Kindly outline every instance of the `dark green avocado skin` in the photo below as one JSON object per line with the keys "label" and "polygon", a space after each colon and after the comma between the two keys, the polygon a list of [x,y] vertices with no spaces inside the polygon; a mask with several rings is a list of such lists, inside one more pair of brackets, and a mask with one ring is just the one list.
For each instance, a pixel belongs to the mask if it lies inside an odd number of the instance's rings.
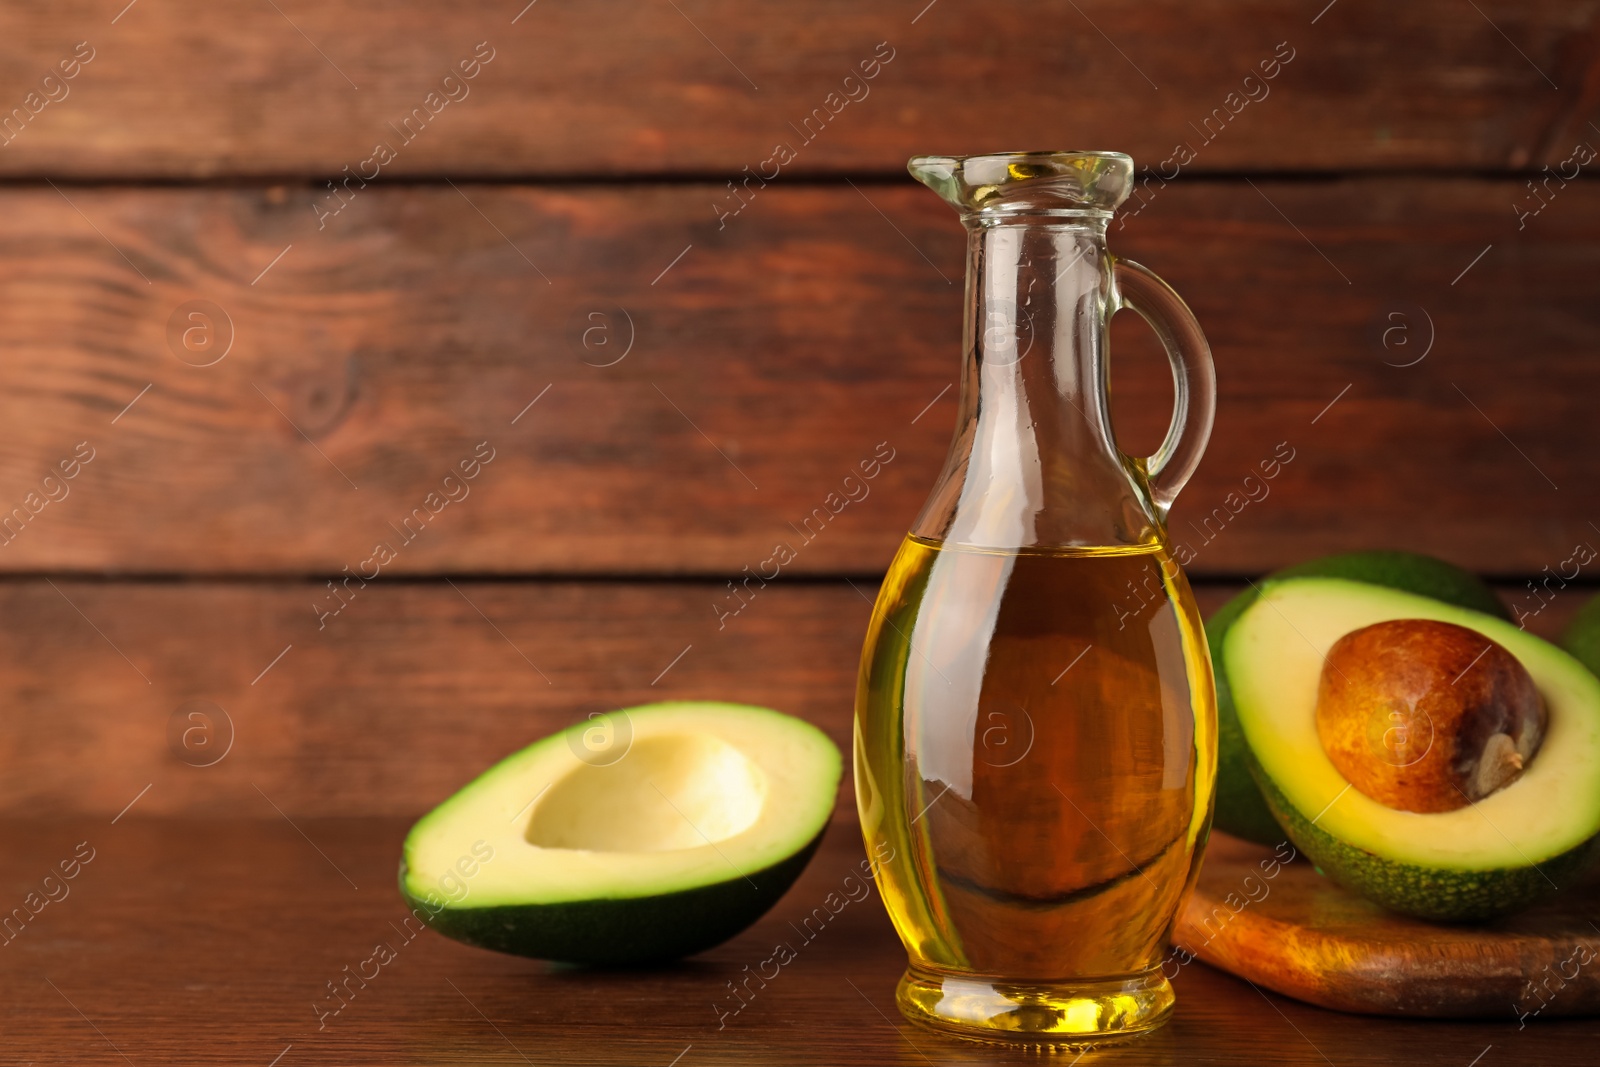
{"label": "dark green avocado skin", "polygon": [[793,884],[817,850],[826,831],[825,827],[802,849],[770,867],[713,884],[661,895],[618,899],[595,899],[554,904],[436,908],[406,892],[404,862],[400,870],[400,892],[413,913],[442,935],[467,944],[509,954],[573,964],[614,967],[634,967],[660,964],[705,951],[741,933],[767,912]]}
{"label": "dark green avocado skin", "polygon": [[1600,595],[1596,595],[1580,610],[1565,630],[1559,644],[1586,666],[1593,673],[1600,677]]}
{"label": "dark green avocado skin", "polygon": [[1273,573],[1227,602],[1205,624],[1215,677],[1218,732],[1218,764],[1214,828],[1271,847],[1286,838],[1251,776],[1242,729],[1237,718],[1222,657],[1223,640],[1234,621],[1259,597],[1259,588],[1276,580],[1297,577],[1342,578],[1404,591],[1509,620],[1509,613],[1492,589],[1470,572],[1429,556],[1402,551],[1366,551],[1341,554],[1310,561]]}
{"label": "dark green avocado skin", "polygon": [[1431,921],[1448,923],[1485,921],[1525,909],[1531,903],[1573,883],[1590,863],[1600,838],[1592,838],[1566,852],[1524,867],[1478,871],[1446,870],[1396,862],[1340,842],[1298,812],[1252,759],[1251,764],[1264,795],[1284,826],[1291,841],[1324,874],[1363,897],[1393,911]]}

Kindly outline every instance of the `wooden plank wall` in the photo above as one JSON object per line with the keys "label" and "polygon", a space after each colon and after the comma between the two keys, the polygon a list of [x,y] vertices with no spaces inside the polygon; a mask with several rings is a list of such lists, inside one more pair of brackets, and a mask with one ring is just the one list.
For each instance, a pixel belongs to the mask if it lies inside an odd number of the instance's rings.
{"label": "wooden plank wall", "polygon": [[[1497,579],[1510,597],[1600,536],[1592,410],[1600,388],[1600,194],[1585,162],[1600,145],[1600,3],[1052,2],[1015,10],[953,0],[758,9],[746,4],[284,3],[218,11],[209,4],[62,0],[45,10],[0,10],[0,510],[13,516],[0,535],[0,814],[115,813],[147,784],[138,811],[177,814],[419,812],[506,749],[588,712],[667,695],[767,702],[813,718],[846,744],[852,676],[874,584],[941,464],[953,414],[963,240],[953,213],[903,175],[906,156],[1027,146],[1112,147],[1133,153],[1148,177],[1111,232],[1112,249],[1160,271],[1192,304],[1215,348],[1221,397],[1211,451],[1171,517],[1208,605],[1245,577],[1322,552],[1385,545],[1434,552]],[[1117,322],[1113,409],[1129,450],[1149,450],[1165,425],[1171,386],[1140,325]],[[717,626],[725,581],[792,541],[798,558],[739,618]],[[205,700],[228,755],[210,768],[168,734],[174,713]],[[878,456],[882,472],[812,540],[794,531],[863,459]],[[1267,496],[1239,508],[1236,491],[1262,458],[1293,451]],[[327,583],[396,543],[379,579],[341,598]],[[1587,571],[1532,625],[1548,634],[1589,594]],[[402,537],[419,507],[427,528]]]}

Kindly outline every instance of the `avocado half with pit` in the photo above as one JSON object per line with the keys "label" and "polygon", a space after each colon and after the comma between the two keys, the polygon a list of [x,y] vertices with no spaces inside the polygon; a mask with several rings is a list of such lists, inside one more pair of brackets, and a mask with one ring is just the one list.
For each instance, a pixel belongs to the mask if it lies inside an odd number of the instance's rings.
{"label": "avocado half with pit", "polygon": [[[1297,847],[1335,881],[1392,910],[1439,921],[1479,920],[1518,910],[1553,889],[1567,886],[1585,865],[1600,827],[1600,681],[1566,652],[1496,617],[1396,590],[1335,578],[1291,578],[1271,582],[1234,620],[1222,642],[1219,670],[1228,680],[1250,770],[1277,821]],[[1508,651],[1526,671],[1544,707],[1543,737],[1538,752],[1509,784],[1452,811],[1399,811],[1366,795],[1341,774],[1319,737],[1318,704],[1326,659],[1342,637],[1391,620],[1432,620],[1465,628]]]}
{"label": "avocado half with pit", "polygon": [[405,839],[399,882],[402,894],[418,918],[443,935],[482,948],[554,961],[613,966],[654,964],[700,952],[733,937],[761,917],[793,883],[817,848],[832,812],[841,774],[841,754],[817,727],[770,709],[725,703],[674,701],[611,712],[541,740],[495,765],[419,821]]}
{"label": "avocado half with pit", "polygon": [[1503,604],[1487,584],[1466,570],[1433,557],[1405,551],[1371,550],[1337,554],[1312,560],[1275,572],[1229,601],[1206,621],[1207,637],[1216,671],[1218,738],[1218,764],[1213,826],[1235,836],[1270,846],[1285,840],[1251,774],[1228,680],[1220,668],[1223,645],[1230,627],[1266,586],[1283,579],[1299,577],[1334,577],[1404,591],[1501,618],[1510,618]]}

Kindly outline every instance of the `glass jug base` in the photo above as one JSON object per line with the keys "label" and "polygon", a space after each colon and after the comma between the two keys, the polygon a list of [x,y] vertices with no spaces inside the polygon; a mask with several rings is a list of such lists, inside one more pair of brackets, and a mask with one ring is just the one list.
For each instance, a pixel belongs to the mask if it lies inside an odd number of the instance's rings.
{"label": "glass jug base", "polygon": [[899,1008],[910,1021],[950,1036],[991,1043],[1078,1048],[1098,1046],[1136,1037],[1156,1029],[1170,1017],[1175,1005],[1175,993],[1159,967],[1143,974],[1042,984],[1005,982],[921,971],[912,966],[901,979],[896,997]]}

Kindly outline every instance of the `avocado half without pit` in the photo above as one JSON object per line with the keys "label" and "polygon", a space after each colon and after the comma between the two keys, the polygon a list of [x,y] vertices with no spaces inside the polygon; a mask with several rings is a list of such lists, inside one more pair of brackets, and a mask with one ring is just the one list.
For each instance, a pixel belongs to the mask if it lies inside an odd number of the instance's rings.
{"label": "avocado half without pit", "polygon": [[419,821],[405,838],[399,888],[415,915],[444,936],[496,951],[567,963],[626,966],[662,963],[708,949],[740,933],[767,911],[792,884],[819,845],[834,806],[841,774],[841,755],[831,740],[813,725],[769,709],[725,703],[675,702],[626,709],[577,724],[502,760]]}
{"label": "avocado half without pit", "polygon": [[1481,920],[1516,911],[1555,888],[1566,888],[1588,862],[1600,827],[1600,682],[1570,655],[1499,618],[1414,594],[1345,579],[1306,577],[1269,581],[1223,636],[1219,667],[1227,678],[1251,771],[1273,815],[1296,846],[1333,879],[1391,910],[1440,921]]}

